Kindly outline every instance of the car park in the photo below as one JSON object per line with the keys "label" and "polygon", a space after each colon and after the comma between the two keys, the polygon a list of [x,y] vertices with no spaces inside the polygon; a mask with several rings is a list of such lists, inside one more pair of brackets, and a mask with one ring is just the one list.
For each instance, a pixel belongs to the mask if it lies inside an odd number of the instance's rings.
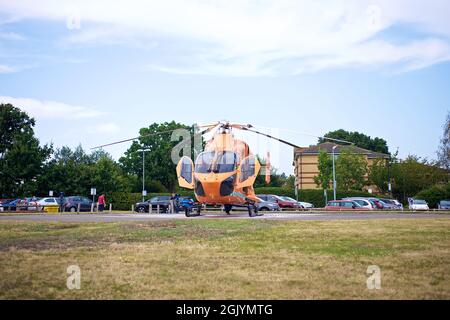
{"label": "car park", "polygon": [[70,196],[65,198],[63,204],[63,208],[65,212],[77,212],[79,207],[79,212],[87,212],[91,211],[92,206],[93,202],[92,200],[86,197],[80,196]]}
{"label": "car park", "polygon": [[299,207],[298,203],[296,201],[288,200],[290,201],[285,200],[281,197],[276,195],[267,195],[261,194],[263,195],[257,195],[258,198],[264,201],[275,203],[279,205],[281,209],[294,209]]}
{"label": "car park", "polygon": [[158,209],[158,205],[159,207],[159,212],[161,213],[165,213],[169,212],[171,197],[169,196],[157,196],[143,202],[136,203],[135,207],[135,211],[141,213],[148,213],[150,210],[150,204],[152,207],[152,211],[155,210],[155,213]]}
{"label": "car park", "polygon": [[365,208],[360,205],[355,201],[351,200],[334,200],[328,202],[326,208],[324,208],[328,211],[367,211],[370,209]]}
{"label": "car park", "polygon": [[450,200],[441,200],[438,204],[438,209],[443,210],[450,210]]}
{"label": "car park", "polygon": [[410,199],[409,202],[409,208],[410,210],[419,211],[428,211],[429,209],[428,203],[424,200],[420,199]]}

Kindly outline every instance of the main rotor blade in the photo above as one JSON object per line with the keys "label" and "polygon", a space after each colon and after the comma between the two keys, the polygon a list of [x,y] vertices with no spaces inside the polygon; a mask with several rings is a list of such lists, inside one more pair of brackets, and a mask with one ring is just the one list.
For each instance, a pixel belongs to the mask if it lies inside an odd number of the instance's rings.
{"label": "main rotor blade", "polygon": [[99,149],[101,148],[110,146],[124,143],[137,140],[143,138],[147,137],[160,135],[162,134],[169,133],[173,132],[179,129],[175,129],[173,130],[151,133],[128,139],[123,140],[99,146],[97,146],[90,149],[92,150]]}
{"label": "main rotor blade", "polygon": [[198,128],[209,128],[213,127],[211,128],[218,126],[220,123],[221,122],[217,122],[213,124],[202,125],[198,125]]}
{"label": "main rotor blade", "polygon": [[240,128],[237,128],[245,131],[249,131],[275,140],[287,145],[288,145],[295,148],[301,148],[301,147],[289,142],[285,140],[274,137],[268,134],[263,133],[249,128],[244,126]]}
{"label": "main rotor blade", "polygon": [[[336,142],[343,143],[351,145],[355,145],[355,143],[344,140],[332,138],[324,136],[319,136],[312,134],[308,133],[300,132],[295,131],[286,129],[276,128],[276,129],[287,132],[293,133],[295,134],[309,136],[321,139],[328,140]],[[275,129],[275,128],[259,126],[255,126],[258,128],[271,129]]]}

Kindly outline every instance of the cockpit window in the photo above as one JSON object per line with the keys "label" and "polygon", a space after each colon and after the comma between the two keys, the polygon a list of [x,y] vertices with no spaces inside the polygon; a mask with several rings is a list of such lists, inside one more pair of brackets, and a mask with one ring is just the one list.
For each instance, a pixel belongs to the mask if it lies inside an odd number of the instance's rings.
{"label": "cockpit window", "polygon": [[201,153],[198,157],[196,161],[195,168],[195,172],[200,173],[223,173],[232,172],[236,170],[237,162],[237,156],[235,153],[226,151],[224,152],[207,152]]}

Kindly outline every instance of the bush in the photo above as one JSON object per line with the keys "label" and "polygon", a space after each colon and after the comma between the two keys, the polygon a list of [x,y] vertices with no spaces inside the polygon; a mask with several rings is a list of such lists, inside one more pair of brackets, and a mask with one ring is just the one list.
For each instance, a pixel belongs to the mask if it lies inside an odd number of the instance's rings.
{"label": "bush", "polygon": [[436,185],[422,191],[418,193],[414,198],[426,200],[430,207],[431,208],[437,208],[438,204],[441,200],[446,200],[450,199],[450,183],[446,185]]}

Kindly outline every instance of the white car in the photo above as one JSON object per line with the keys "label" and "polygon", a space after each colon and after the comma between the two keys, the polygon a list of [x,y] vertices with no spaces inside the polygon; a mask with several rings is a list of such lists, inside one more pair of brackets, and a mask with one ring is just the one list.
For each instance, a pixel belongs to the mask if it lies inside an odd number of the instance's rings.
{"label": "white car", "polygon": [[298,201],[298,205],[302,208],[305,209],[309,209],[314,208],[314,205],[310,203],[306,202]]}
{"label": "white car", "polygon": [[362,198],[353,197],[351,198],[346,198],[342,200],[350,200],[355,202],[359,204],[360,206],[369,210],[374,210],[374,206],[372,204],[368,199]]}
{"label": "white car", "polygon": [[46,197],[48,198],[43,198],[36,202],[38,212],[39,211],[44,211],[49,207],[59,207],[59,205],[57,199],[53,197]]}
{"label": "white car", "polygon": [[429,209],[429,207],[426,201],[424,200],[414,199],[410,202],[409,207],[410,210],[419,211],[428,211]]}

